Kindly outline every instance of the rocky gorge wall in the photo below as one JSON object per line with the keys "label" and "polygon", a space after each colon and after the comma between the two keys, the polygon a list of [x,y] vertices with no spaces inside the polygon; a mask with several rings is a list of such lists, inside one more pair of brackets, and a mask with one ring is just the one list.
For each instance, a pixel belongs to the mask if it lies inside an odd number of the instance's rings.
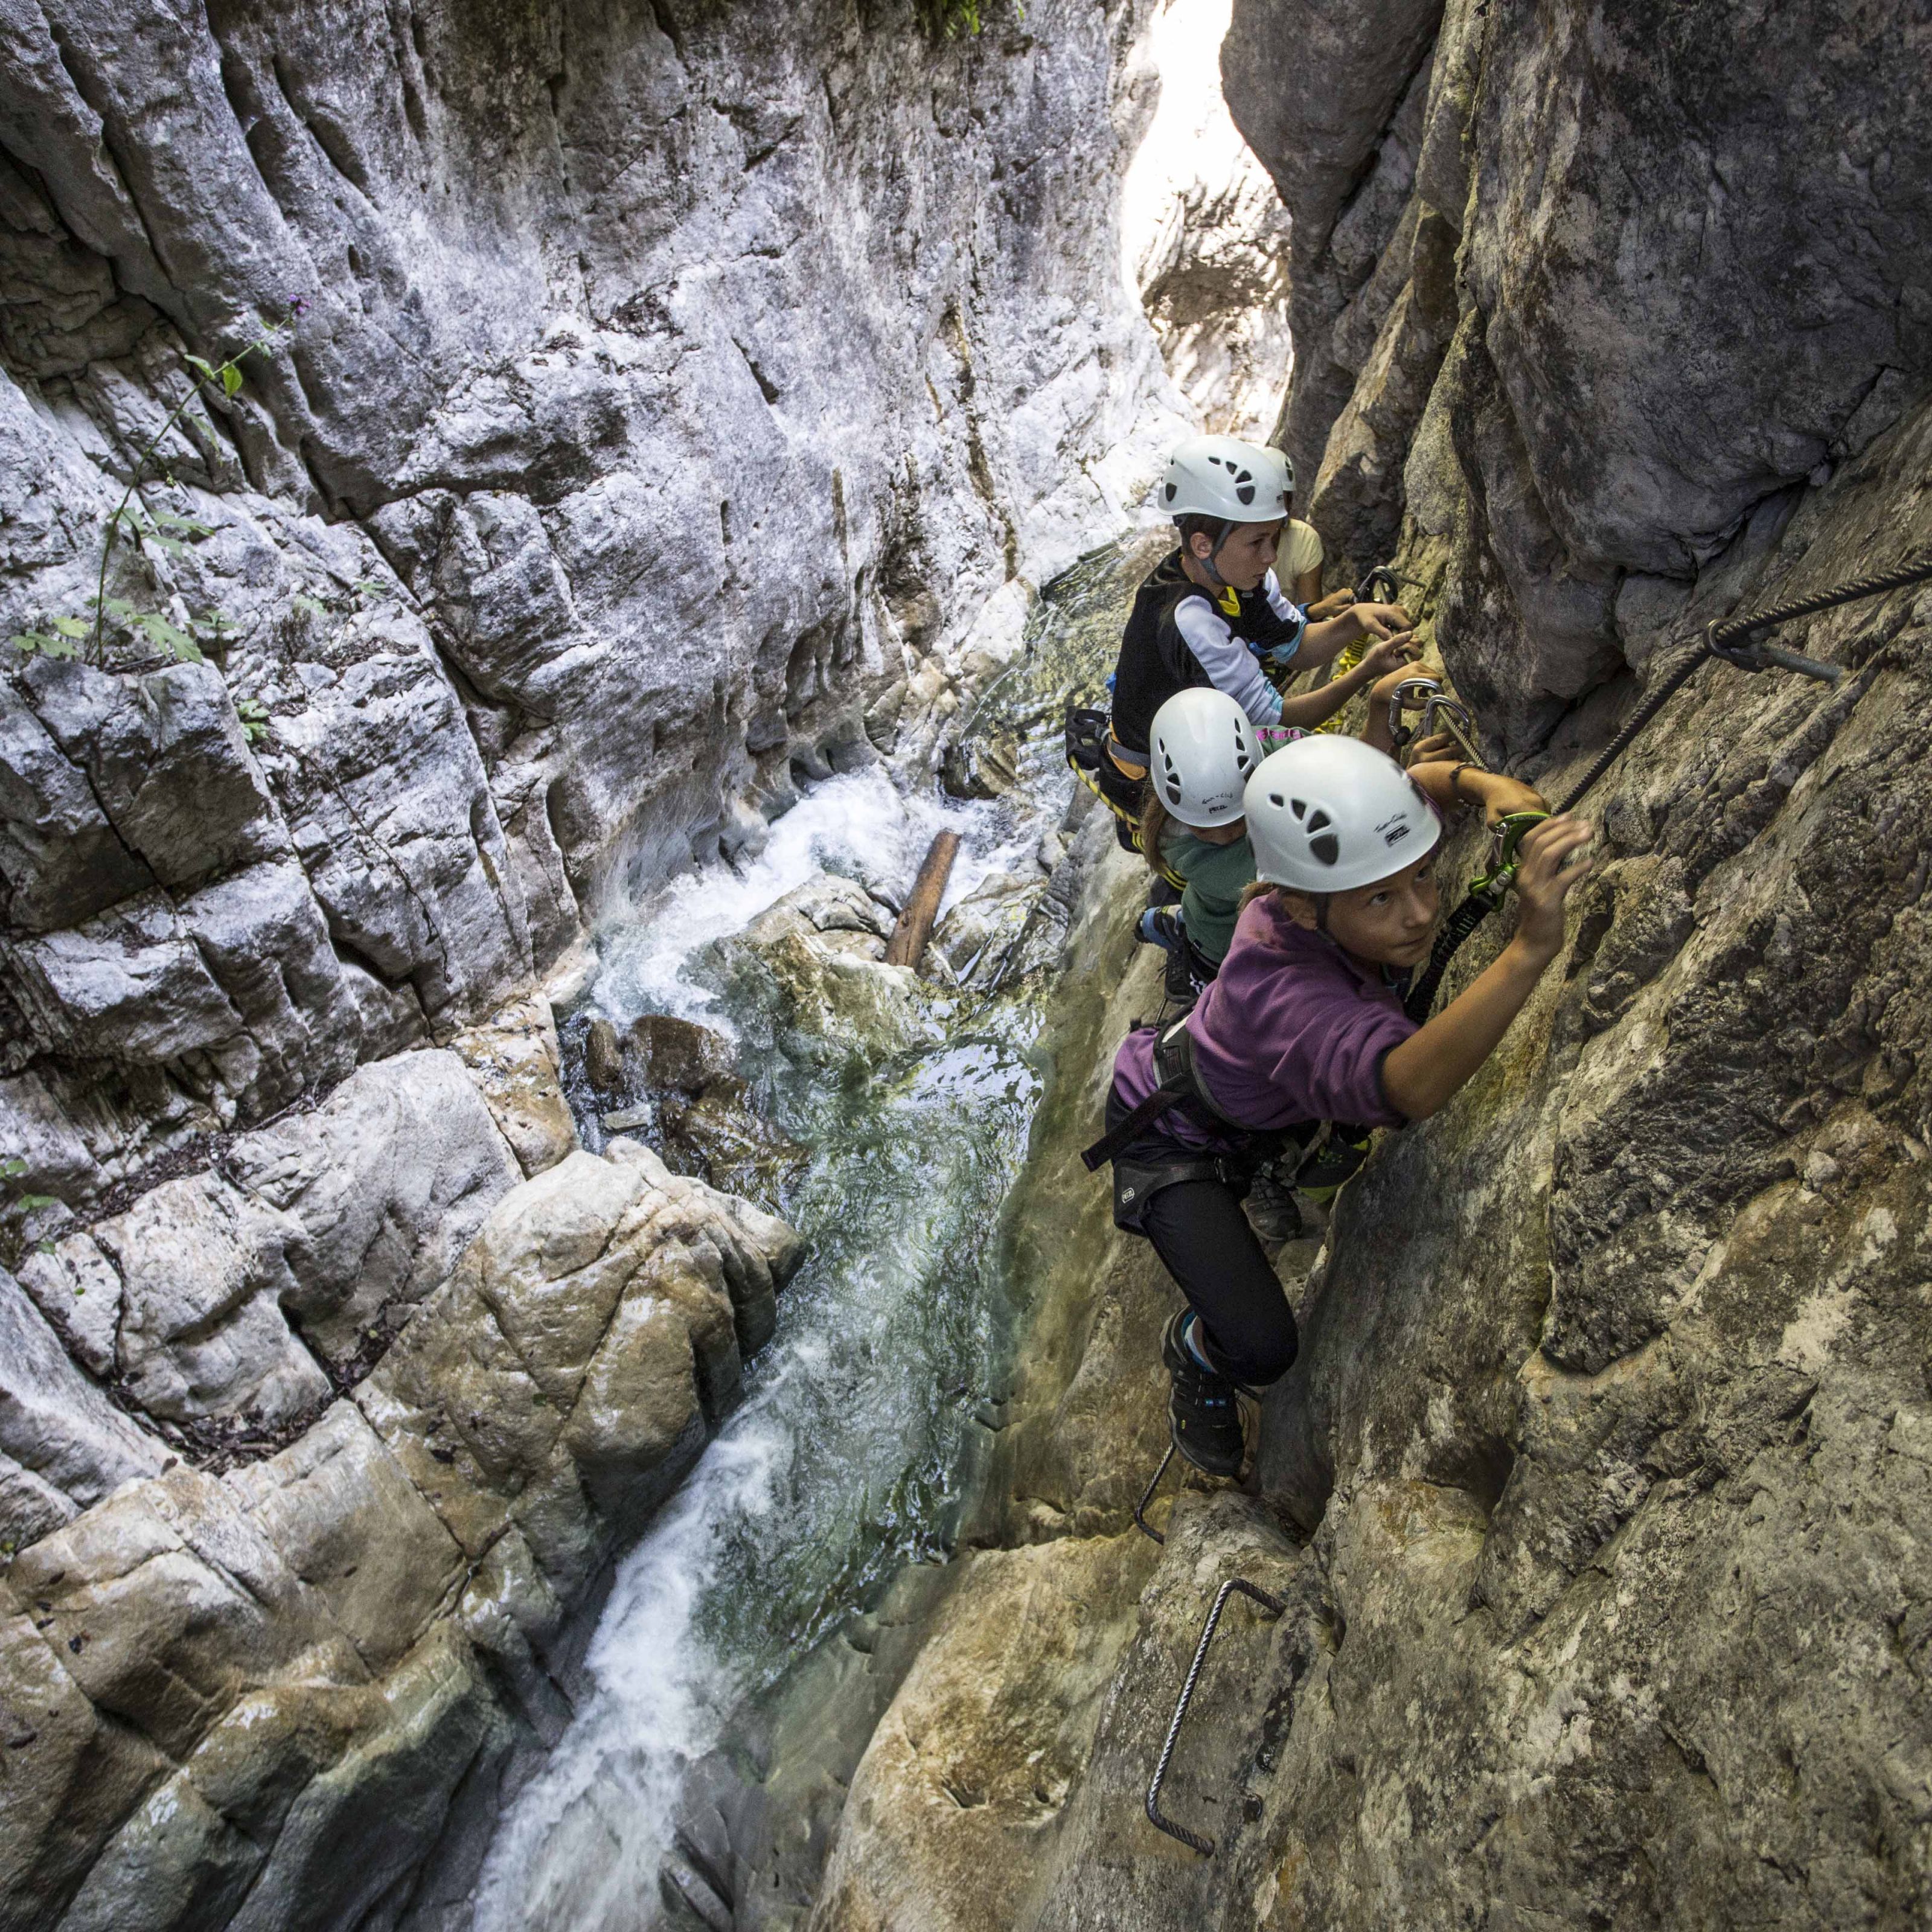
{"label": "rocky gorge wall", "polygon": [[[77,658],[8,646],[0,681],[0,1924],[458,1926],[509,1764],[559,1734],[608,1564],[728,1412],[798,1250],[784,1224],[618,1140],[600,1158],[577,1147],[550,1009],[600,909],[682,865],[754,847],[804,780],[890,754],[922,764],[974,682],[1016,644],[1030,584],[1120,524],[1174,415],[1154,341],[1118,274],[1116,189],[1148,103],[1129,60],[1145,10],[1047,0],[949,38],[942,10],[886,6],[328,4],[179,8],[8,4],[0,71],[0,638],[86,622],[106,516],[159,436],[109,572],[106,649]],[[274,344],[164,435],[191,353],[215,362],[278,324]]]}
{"label": "rocky gorge wall", "polygon": [[[1082,983],[1067,986],[1030,1172],[1007,1223],[1032,1326],[972,1554],[857,1774],[816,1925],[968,1928],[1910,1926],[1932,1904],[1932,1703],[1927,1659],[1932,1282],[1923,980],[1930,592],[1921,587],[1786,627],[1780,640],[1845,668],[1836,688],[1707,666],[1592,796],[1600,865],[1572,914],[1570,946],[1488,1066],[1438,1117],[1382,1142],[1324,1232],[1277,1258],[1304,1333],[1301,1359],[1263,1404],[1259,1466],[1246,1488],[1182,1489],[1158,1550],[1130,1522],[1162,1436],[1157,1334],[1176,1294],[1144,1246],[1118,1238],[1074,1154],[1093,1130],[1119,1034],[1156,995],[1125,940],[1142,884],[1130,868],[1096,875]],[[1717,618],[1932,554],[1925,125],[1892,81],[1932,45],[1924,10],[1870,8],[1823,23],[1744,7],[1612,10],[1484,0],[1372,9],[1240,0],[1222,60],[1228,100],[1293,215],[1296,377],[1286,430],[1328,547],[1356,567],[1391,560],[1496,754],[1556,795]],[[1205,1858],[1148,1823],[1144,1795],[1209,1602],[1236,1575],[1286,1603],[1277,1618],[1235,1600],[1210,1657],[1162,1798],[1168,1814],[1217,1842]],[[1449,992],[1494,953],[1508,914],[1465,950]],[[1466,830],[1448,848],[1452,877],[1480,856]]]}

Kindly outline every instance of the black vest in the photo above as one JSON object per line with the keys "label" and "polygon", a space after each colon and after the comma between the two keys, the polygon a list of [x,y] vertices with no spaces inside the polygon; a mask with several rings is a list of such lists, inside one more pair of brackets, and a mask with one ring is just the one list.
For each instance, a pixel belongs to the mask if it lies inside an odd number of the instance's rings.
{"label": "black vest", "polygon": [[1124,751],[1146,755],[1154,715],[1163,703],[1183,689],[1210,685],[1210,681],[1173,621],[1174,608],[1189,596],[1203,596],[1213,604],[1237,638],[1267,648],[1292,640],[1297,627],[1276,615],[1262,589],[1235,593],[1240,610],[1232,617],[1216,596],[1193,583],[1181,569],[1181,551],[1177,548],[1141,585],[1125,626],[1112,697],[1112,730]]}

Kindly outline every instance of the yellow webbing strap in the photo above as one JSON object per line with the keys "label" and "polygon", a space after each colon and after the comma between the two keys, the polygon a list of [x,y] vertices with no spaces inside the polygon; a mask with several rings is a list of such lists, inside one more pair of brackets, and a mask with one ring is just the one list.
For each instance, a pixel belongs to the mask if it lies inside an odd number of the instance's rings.
{"label": "yellow webbing strap", "polygon": [[[1329,681],[1352,669],[1360,662],[1363,652],[1363,644],[1359,641],[1346,646],[1331,662]],[[1333,733],[1344,730],[1345,706],[1332,716],[1312,728],[1317,733]]]}
{"label": "yellow webbing strap", "polygon": [[[1134,849],[1144,854],[1145,849],[1142,842],[1140,822],[1106,794],[1092,772],[1069,760],[1070,769],[1118,820],[1128,826],[1132,835]],[[1178,890],[1184,890],[1187,882],[1162,862],[1157,866],[1161,876]]]}

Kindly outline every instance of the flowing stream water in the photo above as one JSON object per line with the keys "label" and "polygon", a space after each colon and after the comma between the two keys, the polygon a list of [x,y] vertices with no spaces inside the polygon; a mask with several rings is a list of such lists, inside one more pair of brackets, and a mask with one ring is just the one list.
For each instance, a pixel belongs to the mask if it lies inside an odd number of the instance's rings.
{"label": "flowing stream water", "polygon": [[[1012,744],[1018,783],[998,800],[963,803],[878,767],[826,780],[774,824],[762,854],[738,869],[710,866],[607,917],[588,1007],[622,1026],[644,1012],[673,1012],[730,1034],[761,1107],[809,1151],[808,1164],[781,1205],[810,1244],[807,1261],[782,1299],[777,1334],[748,1370],[745,1398],[621,1568],[586,1660],[594,1689],[546,1763],[506,1811],[478,1887],[478,1931],[609,1932],[646,1924],[686,1768],[717,1744],[729,1720],[871,1600],[904,1564],[944,1559],[962,1509],[975,1414],[984,1418],[1006,1338],[994,1233],[1000,1202],[1022,1161],[1037,1085],[1028,1052],[1038,1028],[1042,970],[1058,947],[1046,869],[1074,784],[1060,756],[1060,708],[1068,694],[1095,696],[1148,546],[1130,540],[1093,554],[1051,585],[1036,605],[1021,654],[981,696],[964,736]],[[948,826],[962,836],[947,906],[995,874],[1033,877],[1004,906],[998,978],[930,997],[920,1038],[856,1043],[806,1037],[718,968],[718,946],[789,891],[828,870],[901,901],[933,832]]]}

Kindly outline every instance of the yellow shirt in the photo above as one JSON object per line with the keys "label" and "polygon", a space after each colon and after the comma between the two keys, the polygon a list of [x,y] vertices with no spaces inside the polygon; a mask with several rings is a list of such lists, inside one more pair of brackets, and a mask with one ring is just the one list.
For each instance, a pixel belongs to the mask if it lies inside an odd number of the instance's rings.
{"label": "yellow shirt", "polygon": [[1299,520],[1290,519],[1277,548],[1276,570],[1286,592],[1292,597],[1295,583],[1304,574],[1320,567],[1324,560],[1324,550],[1321,538],[1311,525]]}

